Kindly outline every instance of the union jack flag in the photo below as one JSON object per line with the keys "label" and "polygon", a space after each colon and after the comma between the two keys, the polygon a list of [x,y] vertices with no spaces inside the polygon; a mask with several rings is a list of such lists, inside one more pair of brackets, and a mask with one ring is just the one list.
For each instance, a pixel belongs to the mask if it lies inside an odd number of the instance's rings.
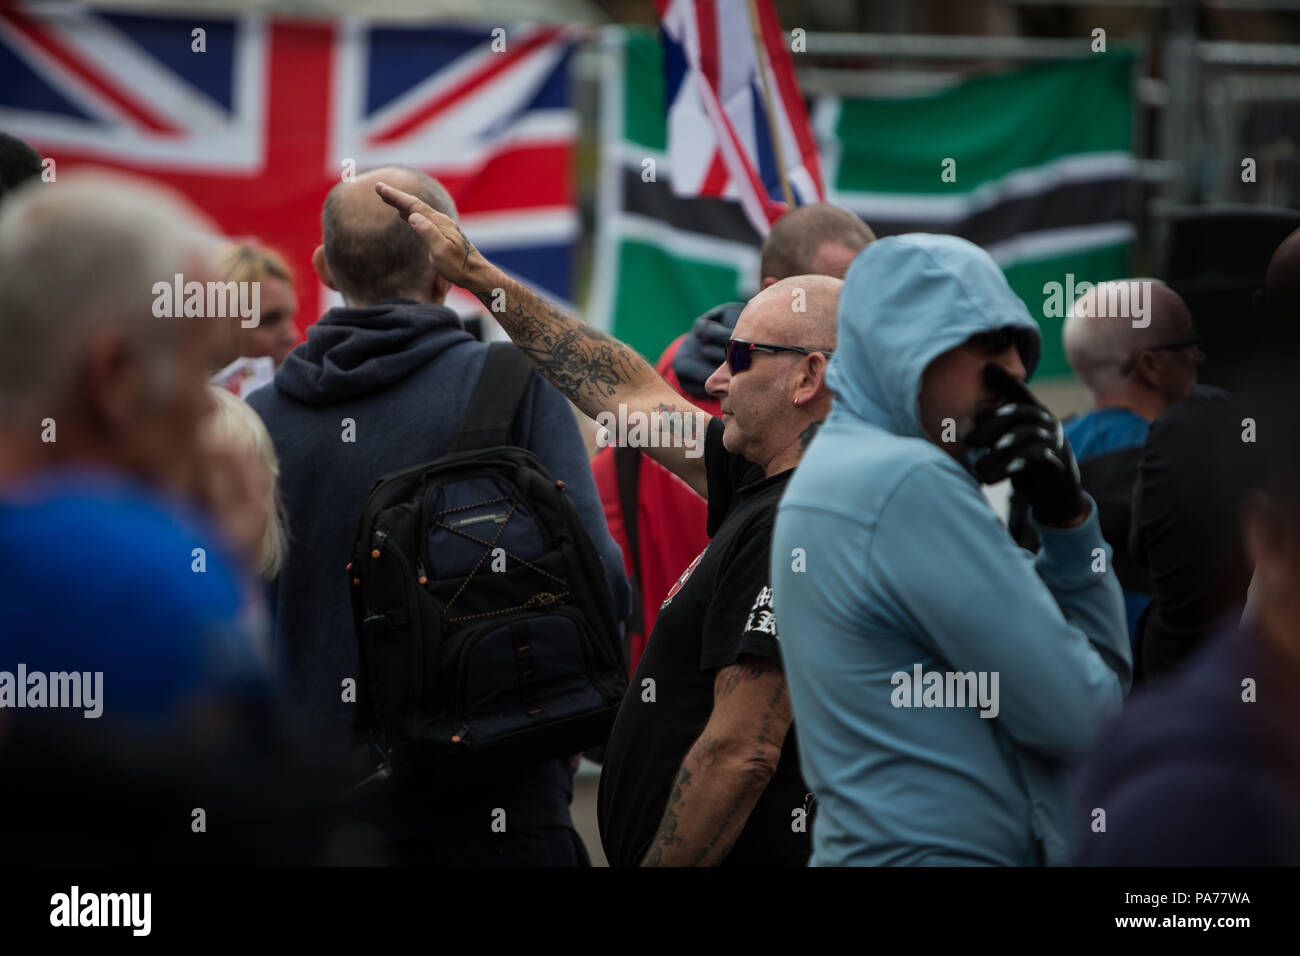
{"label": "union jack flag", "polygon": [[751,223],[762,236],[786,210],[782,186],[782,166],[796,204],[824,201],[825,194],[816,143],[777,17],[770,0],[757,0],[752,5],[761,39],[760,50],[754,45],[751,5],[742,0],[656,0],[665,54],[668,143],[673,189],[676,195],[737,198]]}
{"label": "union jack flag", "polygon": [[[286,254],[296,272],[300,328],[314,322],[329,302],[309,263],[320,237],[320,210],[326,193],[348,170],[398,163],[422,169],[441,180],[457,203],[466,232],[492,261],[562,304],[571,302],[572,260],[579,227],[573,178],[573,155],[577,124],[570,93],[569,60],[579,36],[564,27],[524,25],[498,28],[389,25],[357,19],[303,21],[254,15],[232,18],[147,16],[26,4],[0,9],[0,128],[24,139],[56,163],[56,175],[87,163],[149,177],[174,187],[207,212],[228,236],[255,236]],[[478,305],[460,292],[452,306]]]}

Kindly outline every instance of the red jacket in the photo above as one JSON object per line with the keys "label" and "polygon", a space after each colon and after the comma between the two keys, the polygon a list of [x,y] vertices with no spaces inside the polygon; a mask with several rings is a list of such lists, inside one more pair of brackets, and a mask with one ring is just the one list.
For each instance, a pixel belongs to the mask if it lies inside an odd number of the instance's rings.
{"label": "red jacket", "polygon": [[[706,532],[707,502],[680,479],[644,454],[640,454],[636,508],[640,577],[636,583],[643,610],[643,626],[630,634],[630,668],[634,672],[663,600],[680,575],[709,542]],[[599,450],[591,463],[610,534],[622,549],[627,576],[632,579],[637,570],[633,562],[619,494],[614,447]],[[657,369],[674,389],[698,407],[714,416],[721,415],[717,400],[686,396],[672,368],[672,359],[685,335],[671,343],[659,359]]]}

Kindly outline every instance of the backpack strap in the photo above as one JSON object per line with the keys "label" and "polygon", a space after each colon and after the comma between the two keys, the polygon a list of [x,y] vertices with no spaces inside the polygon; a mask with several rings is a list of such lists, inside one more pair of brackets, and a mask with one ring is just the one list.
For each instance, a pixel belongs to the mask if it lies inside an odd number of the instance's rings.
{"label": "backpack strap", "polygon": [[632,614],[627,624],[628,637],[633,633],[644,634],[645,620],[641,582],[641,565],[639,551],[638,507],[639,475],[641,465],[641,452],[635,447],[616,445],[613,452],[615,463],[618,493],[624,528],[632,558],[633,573],[630,583],[632,594]]}
{"label": "backpack strap", "polygon": [[510,342],[494,342],[489,345],[482,372],[460,427],[448,452],[458,452],[510,444],[512,426],[522,400],[532,381],[533,368],[521,352]]}

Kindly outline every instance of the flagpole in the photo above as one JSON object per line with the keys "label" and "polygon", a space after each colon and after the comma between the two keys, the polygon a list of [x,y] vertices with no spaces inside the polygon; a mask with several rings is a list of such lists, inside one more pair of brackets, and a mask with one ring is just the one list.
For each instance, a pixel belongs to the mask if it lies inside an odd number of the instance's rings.
{"label": "flagpole", "polygon": [[787,174],[780,134],[771,103],[771,94],[765,62],[765,51],[762,35],[762,29],[756,0],[748,1],[756,59],[762,82],[763,104],[784,198],[788,206],[792,209],[797,205]]}

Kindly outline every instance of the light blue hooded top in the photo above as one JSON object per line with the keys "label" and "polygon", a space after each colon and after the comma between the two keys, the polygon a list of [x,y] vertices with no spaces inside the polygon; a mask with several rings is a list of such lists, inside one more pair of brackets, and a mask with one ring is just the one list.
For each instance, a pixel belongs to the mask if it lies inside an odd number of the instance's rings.
{"label": "light blue hooded top", "polygon": [[[882,239],[866,247],[849,268],[839,300],[837,347],[827,373],[834,407],[796,470],[781,503],[772,546],[774,601],[804,778],[816,796],[813,865],[960,864],[1036,865],[1068,862],[1065,763],[1089,746],[1106,718],[1117,712],[1132,677],[1122,595],[1091,499],[1091,516],[1072,530],[1038,527],[1043,546],[1037,558],[1015,545],[971,474],[923,433],[918,406],[923,371],[938,356],[978,333],[1009,327],[1023,330],[1022,358],[1031,375],[1039,354],[1039,329],[989,255],[957,237],[914,234]],[[948,672],[982,672],[995,706],[923,706],[942,699],[909,686],[919,674],[939,673],[954,691]]]}

